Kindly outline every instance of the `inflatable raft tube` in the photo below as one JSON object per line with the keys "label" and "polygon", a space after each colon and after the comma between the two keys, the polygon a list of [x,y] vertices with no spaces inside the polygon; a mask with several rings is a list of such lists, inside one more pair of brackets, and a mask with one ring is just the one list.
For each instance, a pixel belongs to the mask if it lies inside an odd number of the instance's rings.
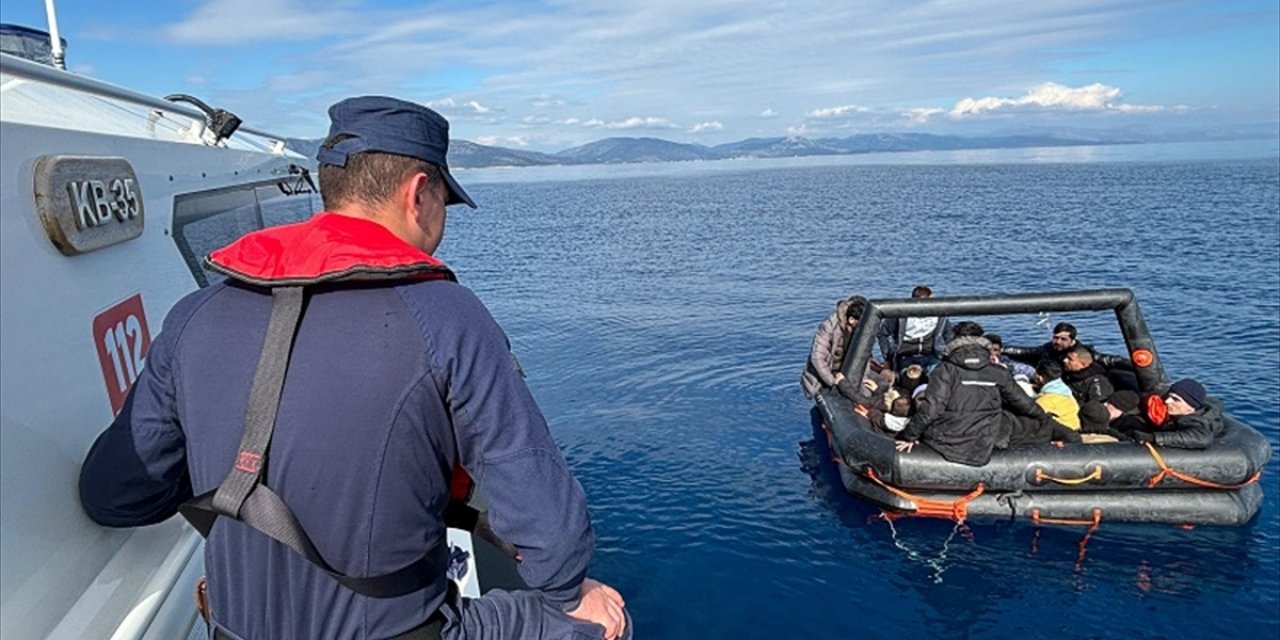
{"label": "inflatable raft tube", "polygon": [[[1161,466],[1149,448],[1132,442],[1089,444],[1023,446],[995,452],[987,465],[977,467],[950,462],[926,446],[918,446],[908,453],[897,452],[894,440],[856,412],[852,403],[835,392],[827,392],[816,401],[822,418],[832,436],[833,451],[849,466],[858,469],[873,468],[877,475],[888,483],[901,488],[967,492],[980,482],[993,491],[1114,491],[1147,490],[1152,479],[1161,473]],[[1209,483],[1230,486],[1246,483],[1263,469],[1271,454],[1271,444],[1259,432],[1228,416],[1225,431],[1205,450],[1159,448],[1157,452],[1167,467]],[[1168,473],[1157,483],[1160,489],[1189,489],[1200,488]]]}
{"label": "inflatable raft tube", "polygon": [[[1270,444],[1255,430],[1229,419],[1229,431],[1207,451],[1159,450],[1167,465],[1195,477],[1221,484],[1240,485],[1227,489],[1205,488],[1166,475],[1155,488],[1149,483],[1161,470],[1147,449],[1131,442],[1065,446],[1035,445],[996,452],[988,466],[976,467],[948,462],[928,447],[920,444],[909,453],[897,453],[892,440],[855,412],[848,401],[834,393],[820,396],[817,403],[846,490],[894,511],[982,519],[1064,520],[1084,525],[1096,518],[1115,521],[1238,526],[1249,521],[1259,510],[1263,496],[1259,483],[1251,481],[1270,455]],[[1070,483],[1042,479],[1046,474]],[[1188,460],[1209,461],[1202,464],[1188,464]],[[1091,470],[1101,468],[1095,479]]]}
{"label": "inflatable raft tube", "polygon": [[[965,503],[960,513],[966,518],[1055,521],[1068,520],[1073,524],[1087,524],[1095,518],[1102,521],[1238,526],[1247,523],[1259,510],[1263,495],[1260,485],[1255,482],[1235,490],[1151,490],[1137,491],[997,492],[987,491]],[[913,513],[922,511],[917,501],[895,495],[850,467],[839,465],[841,479],[847,491],[897,512]],[[918,491],[911,494],[925,500],[955,504],[970,494],[954,492]]]}

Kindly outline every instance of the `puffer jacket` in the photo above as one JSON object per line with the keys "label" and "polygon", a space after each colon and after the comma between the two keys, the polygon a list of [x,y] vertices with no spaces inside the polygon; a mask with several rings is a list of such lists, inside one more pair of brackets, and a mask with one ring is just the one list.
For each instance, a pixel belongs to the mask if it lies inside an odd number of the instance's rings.
{"label": "puffer jacket", "polygon": [[851,334],[845,330],[845,317],[851,300],[845,299],[836,304],[835,311],[820,324],[813,339],[810,355],[800,381],[807,399],[812,399],[824,388],[835,386],[835,376],[842,364],[845,350]]}
{"label": "puffer jacket", "polygon": [[1215,438],[1223,432],[1225,425],[1222,402],[1214,398],[1207,397],[1203,406],[1191,414],[1183,416],[1169,416],[1168,422],[1152,434],[1154,443],[1159,446],[1187,449],[1204,449],[1209,447]]}
{"label": "puffer jacket", "polygon": [[1007,447],[1012,430],[1012,420],[1006,418],[1005,407],[1020,415],[1026,415],[1039,420],[1046,416],[1045,412],[1017,386],[1008,370],[990,362],[990,342],[977,337],[960,337],[946,345],[943,362],[931,373],[928,390],[929,402],[925,403],[901,434],[901,439],[910,441],[920,439],[949,461],[974,466],[984,465],[990,460],[993,449]]}

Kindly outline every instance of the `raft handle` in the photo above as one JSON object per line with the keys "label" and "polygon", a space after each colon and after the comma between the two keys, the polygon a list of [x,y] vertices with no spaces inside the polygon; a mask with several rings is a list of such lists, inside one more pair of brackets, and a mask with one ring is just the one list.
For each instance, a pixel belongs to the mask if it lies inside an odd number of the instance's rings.
{"label": "raft handle", "polygon": [[1085,476],[1077,478],[1061,478],[1049,475],[1040,467],[1036,468],[1034,474],[1034,484],[1043,484],[1046,482],[1054,482],[1059,484],[1071,486],[1084,484],[1096,480],[1102,480],[1103,476],[1103,466],[1099,463],[1095,463],[1093,471]]}

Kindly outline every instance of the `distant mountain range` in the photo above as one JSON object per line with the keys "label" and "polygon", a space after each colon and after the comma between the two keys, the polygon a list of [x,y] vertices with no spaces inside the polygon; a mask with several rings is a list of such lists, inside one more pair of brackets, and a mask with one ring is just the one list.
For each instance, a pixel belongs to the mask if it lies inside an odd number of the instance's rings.
{"label": "distant mountain range", "polygon": [[[859,134],[843,138],[818,138],[790,137],[754,138],[713,146],[672,142],[656,138],[609,138],[553,153],[545,153],[483,145],[464,140],[453,140],[449,155],[449,166],[463,168],[663,162],[739,158],[770,158],[938,150],[985,149],[1094,145],[1129,144],[1151,142],[1218,140],[1275,137],[1279,134],[1273,124],[1224,130],[1204,131],[1163,131],[1138,128],[1106,131],[1064,129],[1052,131],[1013,131],[977,137],[912,133]],[[288,147],[313,159],[321,141],[310,139],[287,139]]]}

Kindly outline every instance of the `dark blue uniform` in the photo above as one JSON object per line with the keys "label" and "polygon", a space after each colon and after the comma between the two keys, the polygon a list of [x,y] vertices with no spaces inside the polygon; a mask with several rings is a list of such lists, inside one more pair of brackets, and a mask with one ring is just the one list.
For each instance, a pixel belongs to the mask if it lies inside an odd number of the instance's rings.
{"label": "dark blue uniform", "polygon": [[[538,593],[499,597],[490,605],[447,609],[451,636],[469,616],[476,627],[527,637],[549,633],[548,623],[598,634],[599,626],[571,623],[558,613],[575,606],[594,544],[583,491],[571,475],[516,365],[502,330],[471,291],[449,279],[419,279],[445,269],[432,257],[402,242],[372,221],[320,213],[309,222],[257,232],[214,255],[214,262],[254,284],[233,280],[192,293],[173,307],[149,352],[145,368],[120,414],[91,450],[82,470],[81,489],[84,508],[95,521],[108,526],[138,526],[170,518],[184,500],[217,487],[234,464],[247,403],[271,308],[269,290],[256,285],[298,276],[317,277],[363,269],[384,279],[311,285],[286,378],[266,472],[266,483],[285,500],[326,560],[344,574],[366,576],[390,572],[415,560],[445,538],[442,512],[448,500],[450,472],[456,462],[472,474],[489,503],[492,529],[521,552],[520,574]],[[208,538],[206,557],[212,613],[219,626],[246,639],[388,638],[421,624],[446,601],[445,576],[421,591],[395,598],[368,598],[348,590],[284,546],[234,520],[221,517]],[[534,609],[553,611],[553,621],[503,621]]]}

